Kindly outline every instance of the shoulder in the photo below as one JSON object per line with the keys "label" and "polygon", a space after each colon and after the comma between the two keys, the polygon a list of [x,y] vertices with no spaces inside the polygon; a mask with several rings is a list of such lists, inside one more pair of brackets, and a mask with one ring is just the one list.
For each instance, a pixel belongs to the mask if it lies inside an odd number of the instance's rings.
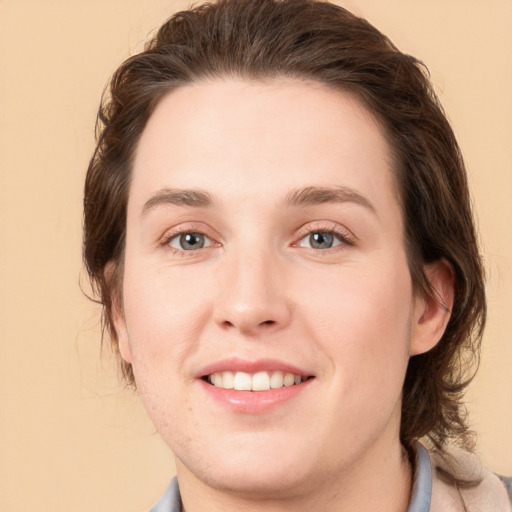
{"label": "shoulder", "polygon": [[500,477],[484,467],[478,457],[459,448],[451,448],[446,454],[435,451],[429,451],[432,474],[432,489],[431,512],[512,512],[511,498],[512,482],[510,478]]}

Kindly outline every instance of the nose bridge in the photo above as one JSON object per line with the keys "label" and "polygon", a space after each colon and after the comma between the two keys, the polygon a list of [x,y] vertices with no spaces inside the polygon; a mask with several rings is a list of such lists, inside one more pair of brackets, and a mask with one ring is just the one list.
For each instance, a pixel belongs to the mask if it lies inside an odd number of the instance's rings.
{"label": "nose bridge", "polygon": [[234,247],[226,256],[221,273],[221,278],[218,283],[219,289],[216,317],[217,322],[224,327],[235,328],[244,333],[254,333],[264,330],[283,328],[290,320],[290,312],[284,284],[283,264],[275,250],[261,243],[256,246],[252,243]]}

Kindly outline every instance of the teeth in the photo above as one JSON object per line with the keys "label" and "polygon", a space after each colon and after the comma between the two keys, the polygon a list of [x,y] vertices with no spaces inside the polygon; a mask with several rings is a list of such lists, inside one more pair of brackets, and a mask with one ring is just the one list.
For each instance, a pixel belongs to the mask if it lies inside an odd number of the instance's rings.
{"label": "teeth", "polygon": [[295,377],[293,374],[287,373],[285,375],[283,380],[284,386],[289,386],[293,385],[295,381]]}
{"label": "teeth", "polygon": [[252,391],[262,391],[270,389],[270,377],[268,372],[263,371],[257,373],[253,375],[252,380]]}
{"label": "teeth", "polygon": [[252,379],[250,374],[243,372],[236,372],[234,379],[234,389],[237,390],[251,390],[252,388]]}
{"label": "teeth", "polygon": [[290,373],[284,373],[280,371],[269,372],[265,371],[261,371],[254,374],[250,374],[245,372],[238,372],[234,373],[229,370],[224,372],[217,372],[212,374],[208,377],[208,381],[216,387],[220,387],[226,389],[233,389],[241,391],[263,391],[300,384],[303,380],[301,375],[297,375]]}
{"label": "teeth", "polygon": [[227,371],[222,373],[222,387],[226,389],[233,389],[234,387],[234,376],[233,372],[229,371]]}
{"label": "teeth", "polygon": [[283,373],[280,371],[276,371],[272,373],[270,380],[270,384],[271,388],[278,388],[283,387]]}
{"label": "teeth", "polygon": [[223,385],[223,375],[220,373],[214,373],[211,377],[211,381],[214,386],[218,387],[222,387]]}

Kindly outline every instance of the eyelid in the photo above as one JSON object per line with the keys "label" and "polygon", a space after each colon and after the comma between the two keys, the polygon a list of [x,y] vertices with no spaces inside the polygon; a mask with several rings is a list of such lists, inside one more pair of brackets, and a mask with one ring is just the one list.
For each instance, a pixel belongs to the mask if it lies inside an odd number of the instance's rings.
{"label": "eyelid", "polygon": [[[203,233],[186,231],[185,232],[176,234],[170,237],[167,243],[173,249],[177,251],[190,252],[195,252],[201,249],[205,249],[213,246],[214,244],[213,240],[208,236]],[[186,250],[179,247],[176,247],[172,244],[176,241],[180,241],[181,236],[188,234],[193,235],[198,235],[204,238],[205,242],[203,246],[193,250]]]}
{"label": "eyelid", "polygon": [[[299,246],[299,243],[306,237],[316,232],[321,233],[329,233],[334,235],[342,242],[340,245],[346,245],[351,246],[355,245],[357,238],[350,230],[332,221],[313,221],[305,224],[298,229],[295,238],[295,242],[291,245],[295,246]],[[306,248],[314,251],[325,252],[329,251],[331,249],[336,249],[339,245],[328,249],[322,249]]]}
{"label": "eyelid", "polygon": [[186,252],[189,253],[198,251],[186,251],[176,248],[170,246],[170,242],[174,239],[184,234],[190,233],[191,234],[200,234],[212,242],[207,246],[203,247],[203,249],[221,245],[211,233],[212,230],[207,227],[204,223],[188,222],[186,223],[180,224],[165,231],[159,241],[159,245],[163,246],[167,246],[174,251],[182,253]]}

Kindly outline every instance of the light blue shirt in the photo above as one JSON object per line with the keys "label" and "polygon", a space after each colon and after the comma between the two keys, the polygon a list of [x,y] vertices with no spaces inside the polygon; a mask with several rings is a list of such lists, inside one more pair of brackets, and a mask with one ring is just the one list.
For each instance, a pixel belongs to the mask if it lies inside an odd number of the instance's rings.
{"label": "light blue shirt", "polygon": [[[411,501],[407,512],[429,512],[431,499],[432,485],[432,478],[430,460],[427,450],[419,443],[416,446],[416,464],[413,489]],[[174,477],[157,504],[152,508],[150,512],[182,512],[182,508],[181,501],[177,479]]]}

